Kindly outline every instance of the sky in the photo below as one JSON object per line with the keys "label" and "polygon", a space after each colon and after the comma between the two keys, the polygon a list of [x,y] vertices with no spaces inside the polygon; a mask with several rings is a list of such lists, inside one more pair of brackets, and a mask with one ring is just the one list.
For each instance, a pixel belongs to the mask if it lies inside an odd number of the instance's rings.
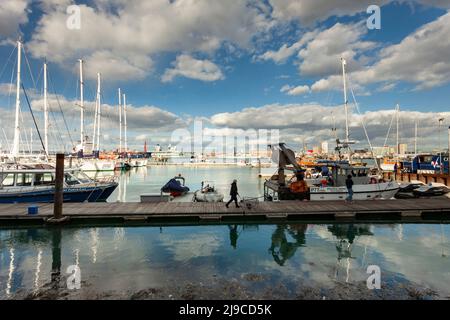
{"label": "sky", "polygon": [[[296,150],[334,140],[332,129],[336,125],[338,137],[344,138],[345,120],[341,57],[347,60],[350,137],[361,148],[369,146],[363,128],[373,146],[395,145],[395,120],[389,132],[396,104],[400,105],[399,123],[400,140],[412,150],[415,123],[418,123],[418,149],[424,151],[447,147],[447,129],[450,124],[450,1],[439,0],[393,1],[383,0],[339,1],[317,0],[154,0],[150,1],[102,0],[77,1],[63,0],[1,0],[0,5],[0,143],[4,150],[9,149],[13,135],[15,96],[16,40],[20,37],[24,44],[22,75],[38,125],[42,131],[43,90],[42,67],[44,60],[49,64],[51,121],[49,139],[54,149],[67,148],[79,138],[79,105],[78,58],[84,61],[87,133],[92,131],[97,72],[102,76],[102,148],[116,148],[118,144],[118,87],[126,93],[128,109],[127,116],[130,148],[142,149],[145,140],[150,146],[173,143],[174,130],[185,128],[191,133],[195,122],[201,121],[204,132],[219,136],[241,136],[251,129],[279,130],[280,139]],[[31,139],[32,123],[26,99],[21,102],[23,143]],[[367,12],[369,5],[378,5],[380,9],[380,29],[369,29],[367,23],[373,12]],[[34,129],[34,146],[39,147]],[[440,131],[438,118],[444,118]]]}

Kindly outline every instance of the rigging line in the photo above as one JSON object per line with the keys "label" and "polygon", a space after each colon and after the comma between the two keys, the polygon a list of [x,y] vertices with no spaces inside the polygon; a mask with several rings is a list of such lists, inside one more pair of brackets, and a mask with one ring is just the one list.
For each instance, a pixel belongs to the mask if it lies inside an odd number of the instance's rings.
{"label": "rigging line", "polygon": [[27,53],[25,49],[25,46],[22,46],[26,62],[27,62],[28,69],[30,73],[30,76],[34,86],[34,89],[37,90],[36,82],[31,71],[31,69],[29,61],[27,57]]}
{"label": "rigging line", "polygon": [[6,133],[3,127],[2,128],[3,134],[8,148],[9,150],[9,154],[12,154],[12,150],[9,143]]}
{"label": "rigging line", "polygon": [[18,46],[14,46],[13,49],[12,49],[10,54],[1,71],[0,72],[0,79],[1,77],[2,76],[4,71],[6,70],[6,66],[7,66],[12,56],[12,55],[17,47]]}
{"label": "rigging line", "polygon": [[[361,116],[361,123],[363,127],[364,131],[367,141],[368,142],[372,157],[375,158],[372,145],[369,138],[365,124],[364,119],[360,111],[358,103],[354,94],[353,88],[350,82],[350,90],[352,94],[353,99],[355,104],[355,106],[358,112]],[[377,161],[375,161],[376,164],[378,169],[380,169],[380,168]]]}
{"label": "rigging line", "polygon": [[[31,150],[29,141],[28,140],[28,136],[26,130],[24,133],[24,130],[21,130],[20,135],[21,136],[23,135],[25,137],[25,141],[27,146],[30,152],[30,150]],[[24,118],[21,108],[19,113],[21,118],[22,124],[25,124]],[[24,141],[24,139],[21,140]]]}
{"label": "rigging line", "polygon": [[48,107],[51,115],[55,124],[55,125],[56,131],[60,134],[57,134],[54,132],[55,130],[51,130],[51,133],[55,142],[56,142],[63,146],[63,149],[65,149],[64,143],[62,139],[62,135],[61,132],[62,132],[59,127],[58,122],[55,116],[55,112],[52,110],[51,103],[48,103]]}
{"label": "rigging line", "polygon": [[40,133],[34,114],[32,110],[31,105],[29,101],[28,96],[27,94],[24,86],[23,83],[21,85],[27,102],[30,112],[32,116],[33,121],[36,129],[42,146],[47,159],[47,151],[45,148],[45,146]]}
{"label": "rigging line", "polygon": [[50,84],[52,88],[58,104],[59,108],[61,112],[62,117],[67,131],[72,145],[74,145],[74,143],[71,135],[70,132],[66,119],[64,115],[64,113],[61,106],[58,95],[56,93],[55,89],[53,85],[53,80],[52,82],[51,77],[48,77],[49,79]]}
{"label": "rigging line", "polygon": [[394,112],[393,116],[392,116],[390,124],[385,140],[383,147],[386,146],[387,146],[387,142],[390,134],[390,132],[392,128],[393,122],[396,115],[396,112]]}

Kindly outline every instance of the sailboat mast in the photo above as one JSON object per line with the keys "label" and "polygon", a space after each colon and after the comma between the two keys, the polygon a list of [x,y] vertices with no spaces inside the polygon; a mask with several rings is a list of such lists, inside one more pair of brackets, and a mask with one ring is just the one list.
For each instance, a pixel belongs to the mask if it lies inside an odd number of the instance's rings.
{"label": "sailboat mast", "polygon": [[19,155],[20,139],[20,125],[19,121],[20,113],[20,96],[21,74],[21,56],[22,44],[20,40],[17,43],[17,73],[16,94],[16,98],[15,121],[15,126],[13,146],[12,153],[13,157],[17,157]]}
{"label": "sailboat mast", "polygon": [[83,60],[79,58],[79,74],[80,80],[79,78],[80,84],[80,144],[81,150],[84,150],[84,141],[85,137],[84,128],[84,91],[83,70]]}
{"label": "sailboat mast", "polygon": [[127,139],[127,118],[126,114],[127,108],[126,100],[126,96],[127,95],[123,94],[123,99],[124,117],[124,142],[125,152],[128,152]]}
{"label": "sailboat mast", "polygon": [[341,58],[342,66],[343,77],[344,93],[344,100],[345,116],[346,122],[345,142],[349,143],[349,132],[348,113],[348,103],[347,92],[346,73],[346,60],[343,58]]}
{"label": "sailboat mast", "polygon": [[99,152],[100,148],[100,137],[101,117],[101,77],[100,73],[97,73],[97,99],[98,103],[97,112],[98,112],[97,119],[97,149]]}
{"label": "sailboat mast", "polygon": [[399,108],[400,108],[399,104],[397,104],[396,109],[396,145],[397,155],[401,154],[400,153],[399,138]]}
{"label": "sailboat mast", "polygon": [[119,87],[118,91],[119,105],[119,153],[123,152],[122,151],[122,111],[121,94],[121,90]]}
{"label": "sailboat mast", "polygon": [[49,124],[48,111],[47,90],[47,64],[45,61],[44,66],[44,146],[45,150],[44,150],[48,158],[49,153],[48,144],[48,132]]}
{"label": "sailboat mast", "polygon": [[415,132],[414,147],[414,154],[417,155],[417,143],[418,127],[418,123],[416,118],[415,123]]}

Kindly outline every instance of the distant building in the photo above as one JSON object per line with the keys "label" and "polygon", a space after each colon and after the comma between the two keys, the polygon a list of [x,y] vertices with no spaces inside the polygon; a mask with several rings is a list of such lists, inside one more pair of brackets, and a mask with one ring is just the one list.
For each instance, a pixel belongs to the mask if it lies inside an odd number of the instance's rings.
{"label": "distant building", "polygon": [[320,146],[314,146],[313,149],[313,154],[317,154],[317,155],[322,153],[322,150]]}

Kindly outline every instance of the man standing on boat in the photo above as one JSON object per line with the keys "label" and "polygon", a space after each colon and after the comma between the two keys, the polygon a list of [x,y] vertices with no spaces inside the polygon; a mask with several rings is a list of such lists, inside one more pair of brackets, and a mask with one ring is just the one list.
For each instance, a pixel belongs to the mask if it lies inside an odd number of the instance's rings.
{"label": "man standing on boat", "polygon": [[238,192],[237,184],[237,180],[235,179],[231,185],[230,194],[231,198],[227,204],[226,205],[227,209],[228,208],[230,203],[234,201],[236,206],[236,208],[237,208],[241,207],[238,204],[237,198]]}
{"label": "man standing on boat", "polygon": [[353,185],[354,183],[352,179],[352,175],[348,175],[346,181],[345,181],[348,192],[348,198],[347,196],[346,201],[352,203],[353,201]]}

